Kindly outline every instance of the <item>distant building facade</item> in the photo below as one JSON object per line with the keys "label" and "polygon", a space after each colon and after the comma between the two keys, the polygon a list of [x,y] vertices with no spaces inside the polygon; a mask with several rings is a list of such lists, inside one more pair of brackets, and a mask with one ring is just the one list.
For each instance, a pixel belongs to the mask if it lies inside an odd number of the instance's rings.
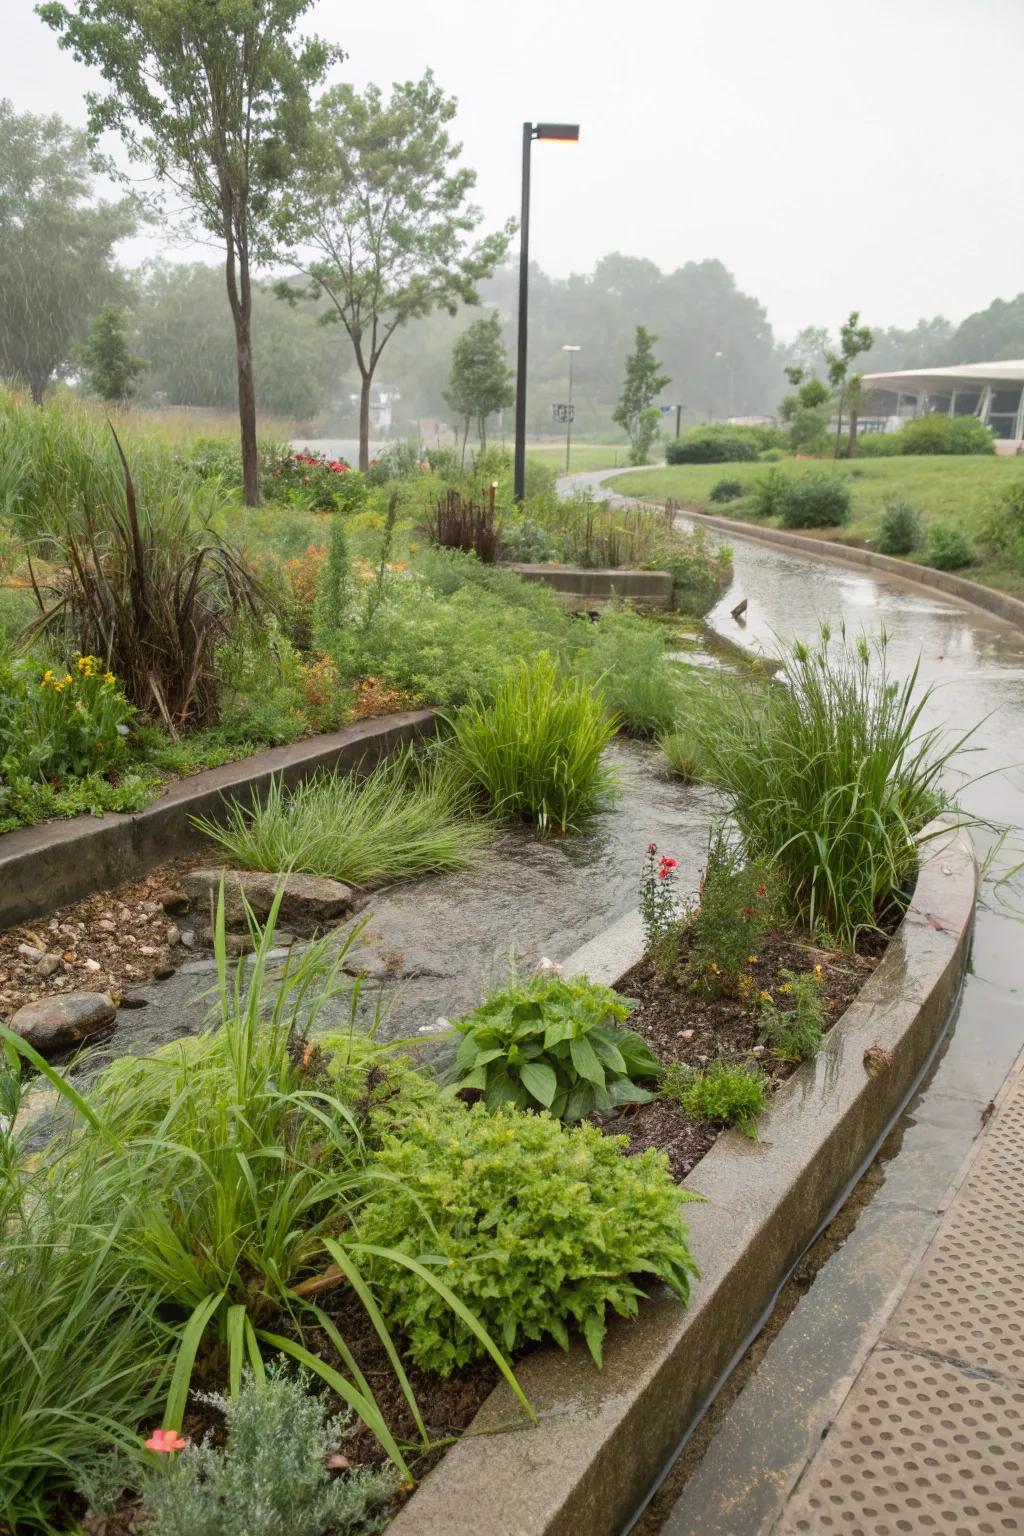
{"label": "distant building facade", "polygon": [[951,416],[974,416],[992,429],[998,453],[1011,454],[1021,452],[1024,445],[1024,359],[864,375],[863,387],[882,399],[883,411],[870,416],[866,411],[863,425],[866,430],[896,430],[908,417],[937,412]]}

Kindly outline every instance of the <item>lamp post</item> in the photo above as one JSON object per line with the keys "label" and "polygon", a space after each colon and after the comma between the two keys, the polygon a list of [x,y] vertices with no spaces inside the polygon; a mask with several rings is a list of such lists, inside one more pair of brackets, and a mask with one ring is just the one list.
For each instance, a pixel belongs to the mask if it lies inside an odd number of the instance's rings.
{"label": "lamp post", "polygon": [[520,230],[520,255],[515,433],[514,494],[516,501],[522,501],[525,491],[525,449],[529,242],[530,182],[531,152],[533,139],[575,142],[579,137],[579,124],[536,123],[524,122],[523,127],[522,158],[522,192]]}
{"label": "lamp post", "polygon": [[729,382],[729,415],[731,418],[734,413],[734,372],[731,360],[727,356],[723,351],[716,351],[714,355],[716,359],[720,359],[725,363],[728,370]]}
{"label": "lamp post", "polygon": [[574,357],[581,349],[579,345],[565,344],[561,349],[569,354],[569,385],[566,442],[566,476],[570,471],[570,456],[573,413],[572,405],[573,399],[573,379]]}

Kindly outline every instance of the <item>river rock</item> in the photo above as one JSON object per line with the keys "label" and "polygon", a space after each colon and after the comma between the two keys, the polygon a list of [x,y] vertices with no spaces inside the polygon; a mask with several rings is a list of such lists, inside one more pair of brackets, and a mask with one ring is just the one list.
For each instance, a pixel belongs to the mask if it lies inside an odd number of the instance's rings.
{"label": "river rock", "polygon": [[60,954],[50,953],[45,953],[37,963],[37,970],[42,977],[47,978],[54,974],[63,963]]}
{"label": "river rock", "polygon": [[156,898],[165,913],[169,915],[182,915],[188,911],[190,903],[188,894],[183,890],[175,888],[166,888],[156,892]]}
{"label": "river rock", "polygon": [[296,873],[286,876],[275,873],[213,869],[200,869],[189,873],[184,883],[187,894],[198,910],[208,913],[215,902],[222,877],[224,881],[226,923],[244,923],[243,896],[258,919],[263,922],[269,915],[278,886],[282,881],[286,883],[279,914],[282,923],[299,932],[305,932],[340,918],[352,908],[352,890],[343,883],[322,877]]}
{"label": "river rock", "polygon": [[9,1027],[45,1056],[65,1051],[108,1030],[116,1020],[116,1009],[110,997],[99,992],[77,992],[42,998],[23,1005],[11,1018]]}

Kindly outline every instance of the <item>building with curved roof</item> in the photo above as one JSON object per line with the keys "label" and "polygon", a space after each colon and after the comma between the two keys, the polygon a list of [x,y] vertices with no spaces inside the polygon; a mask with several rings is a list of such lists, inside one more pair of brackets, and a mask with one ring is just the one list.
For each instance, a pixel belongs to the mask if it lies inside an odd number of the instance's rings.
{"label": "building with curved roof", "polygon": [[[1024,445],[1024,360],[1017,359],[863,375],[863,388],[884,397],[882,413],[875,419],[877,429],[894,429],[909,417],[934,412],[957,416],[975,416],[991,428],[996,439],[997,453],[1018,453]],[[892,409],[886,412],[885,406],[891,403]]]}

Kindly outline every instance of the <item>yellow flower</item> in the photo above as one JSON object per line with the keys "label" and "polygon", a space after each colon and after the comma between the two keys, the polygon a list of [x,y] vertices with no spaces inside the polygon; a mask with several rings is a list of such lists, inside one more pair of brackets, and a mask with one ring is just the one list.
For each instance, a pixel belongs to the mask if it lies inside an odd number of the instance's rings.
{"label": "yellow flower", "polygon": [[760,1001],[767,1003],[772,1001],[772,995],[770,990],[766,989],[759,990],[758,996]]}
{"label": "yellow flower", "polygon": [[113,686],[116,681],[115,675],[109,671],[104,674],[103,682],[108,686]]}
{"label": "yellow flower", "polygon": [[755,954],[751,954],[747,956],[746,963],[749,965],[753,965],[757,963],[759,957]]}
{"label": "yellow flower", "polygon": [[791,993],[792,989],[790,983],[783,983],[779,988],[780,993],[787,994]]}
{"label": "yellow flower", "polygon": [[73,679],[70,673],[65,674],[64,682],[65,686],[73,684]]}

